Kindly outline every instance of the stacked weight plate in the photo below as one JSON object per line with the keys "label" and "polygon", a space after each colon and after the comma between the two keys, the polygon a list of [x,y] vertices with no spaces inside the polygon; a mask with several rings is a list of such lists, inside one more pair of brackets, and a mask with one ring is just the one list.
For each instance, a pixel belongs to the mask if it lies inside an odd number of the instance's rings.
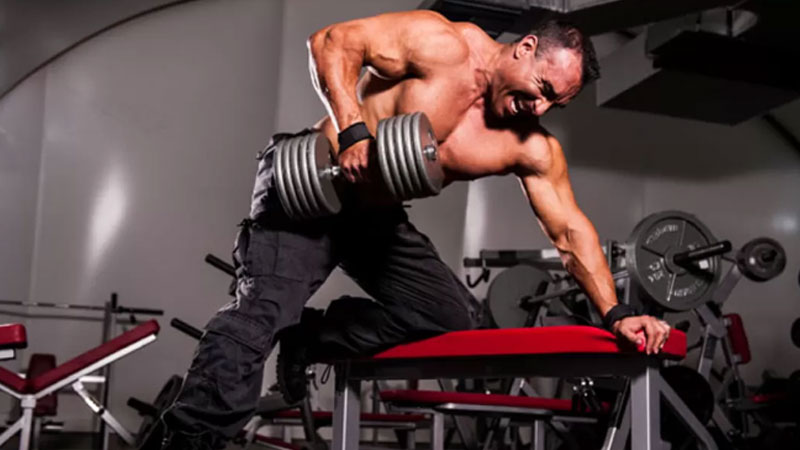
{"label": "stacked weight plate", "polygon": [[379,122],[377,133],[378,160],[383,177],[389,191],[394,198],[401,201],[437,195],[441,191],[444,180],[444,175],[439,159],[437,143],[430,122],[423,112],[396,116],[385,119]]}
{"label": "stacked weight plate", "polygon": [[285,139],[276,144],[274,164],[276,187],[283,207],[287,215],[294,219],[310,219],[333,215],[340,211],[341,204],[332,181],[337,171],[332,168],[330,144],[325,136],[318,132],[315,132]]}

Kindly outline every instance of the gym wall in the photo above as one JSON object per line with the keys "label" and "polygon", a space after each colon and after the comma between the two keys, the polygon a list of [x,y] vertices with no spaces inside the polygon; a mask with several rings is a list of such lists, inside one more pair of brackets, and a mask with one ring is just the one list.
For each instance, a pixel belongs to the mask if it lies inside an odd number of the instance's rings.
{"label": "gym wall", "polygon": [[[248,212],[257,152],[268,142],[275,120],[283,4],[280,0],[193,1],[148,15],[112,29],[84,43],[39,71],[0,101],[3,214],[0,220],[3,250],[0,255],[1,298],[102,305],[115,290],[123,304],[166,309],[158,342],[113,365],[112,407],[127,426],[138,426],[138,417],[124,404],[130,395],[150,400],[170,374],[186,371],[196,342],[168,327],[169,317],[177,316],[200,326],[227,300],[228,277],[202,262],[207,251],[229,258],[237,224]],[[27,323],[30,352],[54,352],[60,362],[101,343],[101,324],[97,321],[31,317]],[[63,395],[60,414],[70,428],[88,428],[91,417],[86,408],[70,408],[73,397]],[[5,316],[6,321],[22,318]]]}

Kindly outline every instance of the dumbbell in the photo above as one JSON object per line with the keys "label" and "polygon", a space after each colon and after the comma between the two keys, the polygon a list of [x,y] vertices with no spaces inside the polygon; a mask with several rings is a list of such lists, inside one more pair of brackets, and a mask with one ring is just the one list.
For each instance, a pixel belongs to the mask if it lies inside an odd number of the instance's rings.
{"label": "dumbbell", "polygon": [[[322,133],[316,132],[281,140],[275,146],[274,169],[277,191],[284,210],[289,217],[300,220],[336,215],[341,209],[338,184],[341,173],[340,167],[334,164],[331,144]],[[378,161],[383,181],[392,199],[400,201],[431,196],[440,193],[444,179],[444,174],[439,160],[437,143],[429,120],[422,112],[382,119],[378,124],[377,139]]]}

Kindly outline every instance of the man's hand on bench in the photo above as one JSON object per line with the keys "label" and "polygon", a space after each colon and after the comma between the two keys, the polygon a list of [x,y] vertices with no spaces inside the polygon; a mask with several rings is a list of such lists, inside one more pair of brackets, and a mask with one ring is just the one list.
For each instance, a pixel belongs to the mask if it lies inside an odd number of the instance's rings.
{"label": "man's hand on bench", "polygon": [[643,350],[649,355],[659,353],[669,336],[670,327],[668,323],[664,321],[651,316],[644,315],[642,316],[632,316],[623,318],[614,323],[612,328],[615,335],[618,337],[629,341],[636,345],[638,349]]}

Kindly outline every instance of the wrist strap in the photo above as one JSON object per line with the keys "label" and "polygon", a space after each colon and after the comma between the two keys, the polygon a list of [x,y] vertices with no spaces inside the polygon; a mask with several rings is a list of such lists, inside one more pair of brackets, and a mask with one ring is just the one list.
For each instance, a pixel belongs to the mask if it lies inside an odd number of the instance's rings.
{"label": "wrist strap", "polygon": [[612,331],[614,323],[626,317],[636,316],[638,314],[636,310],[629,305],[625,304],[617,304],[609,310],[603,318],[603,325],[607,330]]}
{"label": "wrist strap", "polygon": [[373,138],[364,122],[358,122],[353,124],[338,134],[338,138],[339,150],[342,151],[348,148],[357,142],[366,139],[371,139]]}

